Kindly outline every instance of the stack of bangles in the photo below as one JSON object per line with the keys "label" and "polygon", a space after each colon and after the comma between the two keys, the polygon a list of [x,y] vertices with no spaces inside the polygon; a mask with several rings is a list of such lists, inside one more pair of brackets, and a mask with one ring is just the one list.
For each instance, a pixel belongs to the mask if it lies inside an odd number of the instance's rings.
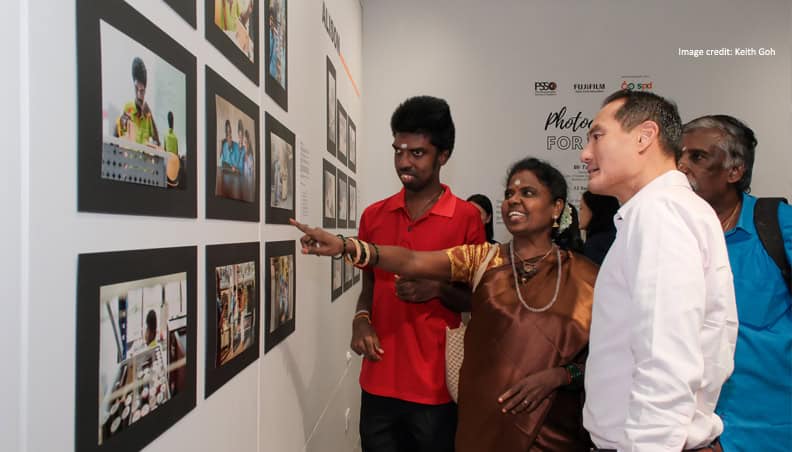
{"label": "stack of bangles", "polygon": [[[333,259],[339,259],[343,257],[347,262],[359,268],[364,268],[370,265],[375,267],[379,261],[379,250],[376,244],[363,241],[353,237],[347,237],[340,234],[337,235],[343,242],[342,252],[337,256],[333,256]],[[348,240],[354,245],[354,255],[350,252],[346,252]]]}

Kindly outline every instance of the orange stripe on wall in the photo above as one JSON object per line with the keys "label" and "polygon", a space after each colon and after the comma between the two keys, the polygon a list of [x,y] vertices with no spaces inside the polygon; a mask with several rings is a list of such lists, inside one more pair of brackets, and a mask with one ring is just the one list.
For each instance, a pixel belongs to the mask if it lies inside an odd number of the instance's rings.
{"label": "orange stripe on wall", "polygon": [[350,81],[357,96],[360,97],[360,92],[348,66],[342,54],[339,51],[339,54],[340,60]]}

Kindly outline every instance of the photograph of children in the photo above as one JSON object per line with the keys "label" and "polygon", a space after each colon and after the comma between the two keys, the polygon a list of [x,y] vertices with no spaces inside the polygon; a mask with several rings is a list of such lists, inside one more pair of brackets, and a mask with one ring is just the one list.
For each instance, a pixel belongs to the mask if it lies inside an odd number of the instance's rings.
{"label": "photograph of children", "polygon": [[337,127],[337,119],[336,80],[336,71],[329,57],[326,57],[326,64],[327,69],[326,76],[326,101],[327,149],[330,154],[336,157],[337,149],[336,141]]}
{"label": "photograph of children", "polygon": [[265,34],[266,46],[266,69],[265,91],[271,97],[286,111],[288,111],[287,82],[288,78],[287,61],[287,0],[265,0],[266,20],[266,30]]}
{"label": "photograph of children", "polygon": [[219,95],[215,95],[216,119],[215,123],[216,137],[223,137],[217,141],[215,151],[217,160],[214,195],[251,203],[255,202],[256,176],[256,158],[255,139],[257,131],[255,127],[255,121],[249,116]]}
{"label": "photograph of children", "polygon": [[87,254],[79,255],[77,330],[77,450],[139,450],[195,406],[195,247],[178,248]]}
{"label": "photograph of children", "polygon": [[185,74],[139,43],[106,22],[100,21],[102,100],[102,178],[163,188],[182,188],[180,175],[186,162],[187,86]]}
{"label": "photograph of children", "polygon": [[338,170],[336,177],[337,181],[337,228],[348,228],[348,223],[347,219],[348,215],[348,196],[347,175]]}
{"label": "photograph of children", "polygon": [[260,246],[259,242],[210,245],[206,247],[206,323],[205,395],[206,399],[259,357],[259,260]]}
{"label": "photograph of children", "polygon": [[267,275],[266,280],[269,286],[267,293],[266,312],[266,327],[265,352],[269,350],[295,330],[295,323],[296,272],[295,265],[295,241],[280,241],[278,242],[267,242],[265,251],[267,266]]}
{"label": "photograph of children", "polygon": [[288,224],[289,218],[295,217],[295,157],[294,152],[295,146],[295,135],[267,112],[265,115],[266,153],[267,174],[266,197],[268,201],[266,207],[266,224]]}
{"label": "photograph of children", "polygon": [[350,177],[348,180],[349,193],[348,200],[349,211],[347,227],[351,229],[356,228],[357,208],[357,195],[356,182]]}
{"label": "photograph of children", "polygon": [[345,260],[343,259],[331,259],[331,302],[336,300],[344,291],[343,285]]}
{"label": "photograph of children", "polygon": [[336,181],[336,168],[329,162],[323,159],[323,228],[335,228],[337,224],[336,198],[337,194]]}
{"label": "photograph of children", "polygon": [[206,184],[206,218],[214,218],[250,221],[259,221],[260,215],[259,190],[261,178],[259,172],[260,140],[258,132],[260,123],[258,106],[207,66],[206,71],[206,141],[207,151],[206,170],[207,180],[212,182]]}
{"label": "photograph of children", "polygon": [[259,83],[259,49],[258,22],[259,0],[205,0],[205,19],[206,37],[217,48],[241,71],[255,83]]}
{"label": "photograph of children", "polygon": [[337,152],[337,157],[340,162],[345,165],[347,164],[348,142],[348,135],[347,114],[344,108],[339,101],[337,104],[338,127],[337,132],[337,141],[338,145]]}
{"label": "photograph of children", "polygon": [[249,348],[254,344],[256,329],[256,313],[254,300],[256,296],[256,267],[254,261],[224,266],[215,268],[216,290],[216,300],[218,316],[216,324],[217,343],[216,350],[216,366],[223,366]]}
{"label": "photograph of children", "polygon": [[189,217],[196,217],[196,58],[168,35],[125,2],[118,0],[77,0],[78,110],[78,146],[79,152],[78,211]]}
{"label": "photograph of children", "polygon": [[356,170],[356,127],[354,123],[351,118],[348,118],[348,124],[349,128],[348,133],[348,161],[347,165],[354,173]]}

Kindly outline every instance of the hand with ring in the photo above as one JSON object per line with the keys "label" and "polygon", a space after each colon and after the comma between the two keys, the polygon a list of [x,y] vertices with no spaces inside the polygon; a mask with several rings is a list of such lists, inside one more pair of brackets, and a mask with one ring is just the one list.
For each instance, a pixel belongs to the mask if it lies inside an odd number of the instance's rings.
{"label": "hand with ring", "polygon": [[524,412],[530,412],[537,408],[554,390],[566,383],[566,370],[560,367],[548,369],[523,377],[519,380],[498,398],[498,403],[503,404],[502,413],[518,414]]}

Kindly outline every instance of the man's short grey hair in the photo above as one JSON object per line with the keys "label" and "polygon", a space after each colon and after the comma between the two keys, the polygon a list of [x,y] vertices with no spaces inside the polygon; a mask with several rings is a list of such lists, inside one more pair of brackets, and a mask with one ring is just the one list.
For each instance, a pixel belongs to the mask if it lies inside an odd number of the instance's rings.
{"label": "man's short grey hair", "polygon": [[735,185],[738,191],[749,193],[756,148],[758,142],[752,129],[740,120],[728,115],[707,115],[692,120],[683,126],[683,135],[698,129],[715,129],[722,132],[722,137],[717,147],[727,154],[723,165],[727,169],[744,165],[745,171],[742,177]]}

